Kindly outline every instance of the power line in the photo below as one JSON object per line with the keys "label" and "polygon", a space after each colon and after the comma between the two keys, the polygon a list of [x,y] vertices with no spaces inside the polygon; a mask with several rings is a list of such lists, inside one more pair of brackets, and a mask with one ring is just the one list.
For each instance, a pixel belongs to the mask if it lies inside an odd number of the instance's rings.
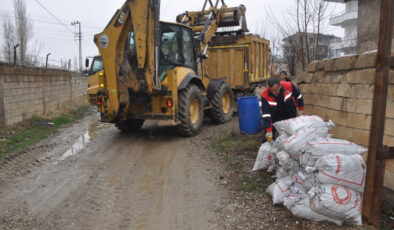
{"label": "power line", "polygon": [[[26,18],[32,21],[40,23],[53,24],[58,25],[62,25],[62,23],[51,21],[44,20],[28,17]],[[101,28],[94,26],[83,26],[83,29],[94,30],[100,30],[103,28]],[[0,16],[8,17],[12,18],[10,17],[15,17],[19,18],[14,14],[0,14]]]}
{"label": "power line", "polygon": [[68,30],[72,33],[74,34],[74,32],[67,26],[63,23],[53,14],[41,3],[37,0],[33,0],[38,4],[46,11],[54,18],[62,25]]}
{"label": "power line", "polygon": [[[63,26],[72,33],[75,34],[75,32],[73,31],[67,26],[59,19],[45,7],[42,3],[37,0],[33,0],[38,4],[46,11],[55,19]],[[81,31],[79,31],[79,35],[81,40],[85,41],[85,43],[86,43],[94,47],[96,47],[92,45],[92,44],[82,39],[81,35]]]}

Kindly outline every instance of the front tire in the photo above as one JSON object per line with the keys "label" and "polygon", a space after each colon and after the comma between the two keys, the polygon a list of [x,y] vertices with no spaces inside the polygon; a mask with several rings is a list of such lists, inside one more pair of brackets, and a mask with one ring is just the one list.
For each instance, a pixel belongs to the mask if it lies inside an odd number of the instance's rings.
{"label": "front tire", "polygon": [[178,130],[179,134],[186,137],[190,137],[198,134],[200,130],[203,123],[203,99],[199,88],[195,85],[191,84],[185,89],[179,92],[178,101],[178,120],[181,122],[178,126]]}
{"label": "front tire", "polygon": [[143,119],[127,119],[129,120],[124,120],[116,122],[115,125],[122,133],[131,133],[134,131],[138,131],[143,125],[145,120]]}
{"label": "front tire", "polygon": [[233,114],[234,110],[234,95],[230,85],[228,83],[224,82],[223,82],[219,87],[216,92],[212,95],[211,102],[212,107],[209,111],[209,115],[213,122],[219,124],[230,122],[232,119]]}

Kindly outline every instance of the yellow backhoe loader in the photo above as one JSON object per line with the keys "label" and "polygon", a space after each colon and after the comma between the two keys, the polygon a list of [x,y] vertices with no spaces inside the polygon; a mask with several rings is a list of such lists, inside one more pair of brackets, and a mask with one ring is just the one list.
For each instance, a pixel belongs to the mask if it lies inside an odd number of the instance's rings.
{"label": "yellow backhoe loader", "polygon": [[91,59],[87,58],[85,64],[86,68],[89,68],[88,75],[88,81],[87,98],[90,104],[95,105],[97,105],[97,94],[104,86],[104,77],[102,60],[101,56],[97,55],[93,57],[91,65],[90,66],[89,60]]}
{"label": "yellow backhoe loader", "polygon": [[[192,136],[197,134],[202,126],[205,109],[215,123],[225,123],[232,119],[234,100],[233,92],[229,84],[222,79],[211,80],[204,71],[203,64],[210,39],[218,28],[240,26],[245,15],[243,7],[228,8],[222,1],[222,6],[218,8],[219,0],[214,5],[210,0],[206,0],[202,11],[191,15],[184,16],[185,20],[198,20],[201,24],[199,31],[195,31],[190,27],[181,23],[160,22],[160,0],[127,0],[124,4],[115,14],[106,27],[103,32],[94,36],[94,41],[98,48],[102,59],[104,68],[103,79],[103,86],[97,94],[97,105],[101,114],[101,121],[114,123],[122,131],[126,132],[138,129],[142,126],[145,119],[169,119],[178,123],[179,133],[184,136]],[[209,9],[205,9],[208,3],[210,3]]]}

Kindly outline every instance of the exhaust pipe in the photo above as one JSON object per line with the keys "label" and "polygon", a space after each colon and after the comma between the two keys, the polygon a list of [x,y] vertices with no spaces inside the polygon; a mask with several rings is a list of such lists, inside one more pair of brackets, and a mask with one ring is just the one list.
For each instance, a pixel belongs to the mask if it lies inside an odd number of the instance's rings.
{"label": "exhaust pipe", "polygon": [[160,0],[153,0],[154,8],[154,33],[155,59],[155,81],[154,79],[155,85],[155,89],[157,90],[161,90],[161,84],[159,74],[159,57],[160,37],[160,21],[159,23],[160,17]]}

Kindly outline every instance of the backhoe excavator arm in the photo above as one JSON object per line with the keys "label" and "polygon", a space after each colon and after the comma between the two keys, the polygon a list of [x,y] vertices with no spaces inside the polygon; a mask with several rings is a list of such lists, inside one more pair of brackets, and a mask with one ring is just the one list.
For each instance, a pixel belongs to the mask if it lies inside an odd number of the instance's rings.
{"label": "backhoe excavator arm", "polygon": [[[119,10],[115,14],[106,27],[104,31],[94,36],[94,41],[98,48],[103,60],[104,71],[106,83],[105,85],[106,91],[105,93],[108,98],[108,114],[110,120],[114,120],[123,115],[129,105],[129,96],[128,89],[130,88],[135,92],[139,92],[152,93],[154,89],[160,86],[157,73],[157,60],[155,60],[160,40],[154,38],[159,36],[159,12],[160,0],[127,0]],[[130,37],[133,37],[133,49],[125,52],[127,46],[130,46]],[[131,52],[135,57],[135,63],[130,63],[128,56]]]}
{"label": "backhoe excavator arm", "polygon": [[[231,27],[240,26],[240,32],[248,32],[245,15],[246,9],[244,5],[240,5],[239,7],[235,7],[229,8],[225,5],[224,0],[216,0],[214,5],[211,0],[205,0],[203,7],[201,11],[190,12],[186,12],[177,16],[177,22],[187,25],[193,28],[194,32],[199,35],[199,39],[201,44],[202,53],[205,54],[206,52],[207,46],[210,41],[219,28],[226,27]],[[204,10],[209,2],[210,6],[208,10]],[[218,9],[219,2],[223,5]]]}

